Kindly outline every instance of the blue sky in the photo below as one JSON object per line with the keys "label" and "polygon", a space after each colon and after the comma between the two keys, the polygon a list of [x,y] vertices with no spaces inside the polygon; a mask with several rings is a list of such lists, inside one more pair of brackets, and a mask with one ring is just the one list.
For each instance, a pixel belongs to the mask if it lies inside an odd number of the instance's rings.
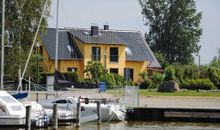
{"label": "blue sky", "polygon": [[[104,24],[109,24],[110,29],[125,30],[139,30],[143,34],[147,31],[147,27],[144,24],[143,18],[141,12],[141,8],[139,4],[138,0],[59,0],[59,27],[76,27],[89,28],[93,22],[96,24],[102,29]],[[207,64],[211,61],[214,56],[217,56],[217,48],[220,48],[220,14],[219,16],[220,10],[220,0],[196,0],[197,9],[203,13],[203,18],[201,22],[201,26],[203,29],[203,34],[199,43],[202,47],[200,51],[201,60],[201,64]],[[56,0],[51,0],[53,1],[51,11],[52,16],[48,19],[49,27],[55,27],[56,23]],[[198,61],[197,57],[195,57],[196,64]]]}

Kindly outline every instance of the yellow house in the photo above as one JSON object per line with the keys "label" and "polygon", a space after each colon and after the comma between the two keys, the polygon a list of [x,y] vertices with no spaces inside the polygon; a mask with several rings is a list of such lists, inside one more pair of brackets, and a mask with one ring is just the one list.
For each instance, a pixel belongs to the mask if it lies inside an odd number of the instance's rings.
{"label": "yellow house", "polygon": [[[83,72],[88,61],[96,61],[100,62],[107,71],[111,73],[116,73],[126,77],[127,80],[133,80],[135,83],[138,79],[138,76],[140,72],[147,71],[147,67],[160,68],[160,65],[152,52],[148,46],[141,33],[137,31],[129,31],[113,30],[109,30],[109,25],[104,25],[104,29],[100,29],[98,26],[92,26],[88,29],[78,28],[67,28],[59,29],[58,56],[58,69],[61,73],[73,71],[76,71],[81,78],[83,78],[84,74]],[[46,33],[41,33],[39,40],[41,44],[41,51],[44,57],[43,66],[43,71],[50,73],[54,72],[55,56],[55,44],[56,28],[48,28]]]}

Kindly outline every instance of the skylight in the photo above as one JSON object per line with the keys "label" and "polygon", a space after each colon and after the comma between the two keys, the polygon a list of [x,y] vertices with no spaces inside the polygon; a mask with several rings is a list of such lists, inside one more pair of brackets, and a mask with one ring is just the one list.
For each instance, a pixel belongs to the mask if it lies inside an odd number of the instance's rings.
{"label": "skylight", "polygon": [[133,55],[133,54],[129,47],[126,47],[125,50],[128,55]]}
{"label": "skylight", "polygon": [[67,47],[70,53],[71,52],[72,52],[71,46],[69,45],[67,45]]}

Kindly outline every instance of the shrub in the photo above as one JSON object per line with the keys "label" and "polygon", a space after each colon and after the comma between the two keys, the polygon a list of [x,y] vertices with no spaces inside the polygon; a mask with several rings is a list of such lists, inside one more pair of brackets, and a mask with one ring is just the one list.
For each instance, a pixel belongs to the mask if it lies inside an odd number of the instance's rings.
{"label": "shrub", "polygon": [[139,85],[140,89],[146,89],[150,88],[152,84],[151,81],[152,80],[146,79]]}
{"label": "shrub", "polygon": [[139,85],[140,89],[146,89],[151,87],[151,80],[148,79],[147,74],[146,72],[141,72],[139,75],[141,79],[137,82],[139,82]]}
{"label": "shrub", "polygon": [[67,80],[71,82],[78,82],[79,80],[77,72],[69,72],[64,74]]}
{"label": "shrub", "polygon": [[163,77],[162,74],[158,73],[159,72],[154,72],[152,75],[152,80],[151,78],[152,84],[150,88],[154,88],[152,89],[157,88],[162,84],[163,81]]}
{"label": "shrub", "polygon": [[186,80],[182,83],[180,87],[181,87],[181,89],[196,90],[200,89],[205,90],[209,90],[214,89],[216,88],[212,82],[208,79],[188,79]]}
{"label": "shrub", "polygon": [[183,80],[184,73],[184,69],[182,65],[179,65],[174,67],[175,71],[175,76],[178,80],[180,82],[184,81]]}
{"label": "shrub", "polygon": [[114,75],[115,83],[116,81],[116,86],[120,87],[124,86],[125,82],[124,77],[118,74],[112,74]]}
{"label": "shrub", "polygon": [[220,69],[214,67],[210,67],[208,70],[209,79],[215,84],[213,85],[216,85],[219,89],[220,87]]}
{"label": "shrub", "polygon": [[199,67],[195,65],[185,65],[183,66],[184,70],[184,73],[183,78],[185,79],[189,78],[187,79],[195,79],[199,78]]}
{"label": "shrub", "polygon": [[174,80],[175,78],[175,71],[173,67],[174,66],[169,66],[165,68],[165,75],[164,79],[165,81]]}

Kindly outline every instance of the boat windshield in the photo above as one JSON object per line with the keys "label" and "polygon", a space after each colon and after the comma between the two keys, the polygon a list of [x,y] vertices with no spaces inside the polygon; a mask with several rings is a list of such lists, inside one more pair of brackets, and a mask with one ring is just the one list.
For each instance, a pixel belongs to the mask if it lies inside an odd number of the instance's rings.
{"label": "boat windshield", "polygon": [[71,104],[73,103],[69,100],[58,100],[51,103],[65,104],[68,104],[66,103]]}
{"label": "boat windshield", "polygon": [[0,98],[7,103],[16,103],[16,100],[9,96],[1,96]]}

